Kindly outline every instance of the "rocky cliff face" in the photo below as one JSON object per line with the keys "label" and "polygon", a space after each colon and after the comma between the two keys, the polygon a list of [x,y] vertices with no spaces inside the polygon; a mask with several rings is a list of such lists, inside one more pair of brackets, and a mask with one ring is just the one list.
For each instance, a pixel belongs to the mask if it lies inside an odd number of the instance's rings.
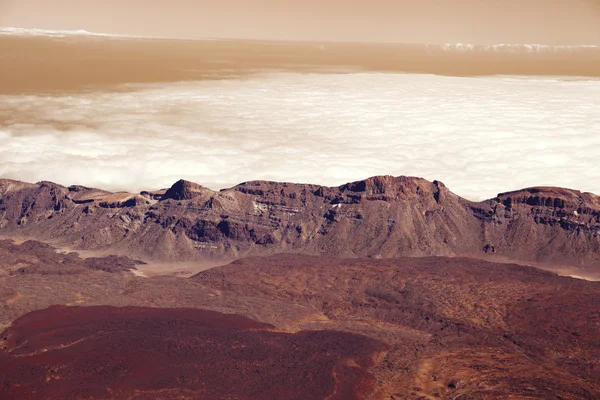
{"label": "rocky cliff face", "polygon": [[600,265],[600,196],[567,189],[547,187],[538,187],[500,194],[497,198],[472,206],[473,213],[481,222],[483,230],[482,237],[490,246],[485,249],[489,252],[498,252],[508,257],[519,260],[529,260],[545,263],[587,265]]}
{"label": "rocky cliff face", "polygon": [[522,261],[600,267],[600,197],[588,193],[556,188],[533,188],[504,194],[480,203],[471,202],[452,193],[440,182],[411,177],[379,176],[337,187],[258,181],[248,182],[217,192],[190,182],[179,181],[166,191],[132,193],[114,193],[77,186],[65,187],[47,182],[33,184],[4,180],[0,182],[0,234],[25,236],[79,249],[125,252],[129,255],[146,259],[169,260],[231,259],[247,255],[262,255],[281,252],[297,252],[347,257],[444,256],[499,257]]}

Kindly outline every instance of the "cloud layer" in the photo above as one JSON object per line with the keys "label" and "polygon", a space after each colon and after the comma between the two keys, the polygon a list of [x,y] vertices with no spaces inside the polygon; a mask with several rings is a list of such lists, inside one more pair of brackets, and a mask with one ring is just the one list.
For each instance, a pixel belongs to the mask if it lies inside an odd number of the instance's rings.
{"label": "cloud layer", "polygon": [[378,174],[411,175],[444,181],[454,192],[471,199],[491,198],[498,192],[536,185],[556,185],[600,193],[600,168],[596,168],[600,152],[600,81],[513,78],[505,77],[464,78],[418,75],[364,73],[332,75],[310,74],[278,74],[243,79],[122,87],[119,91],[58,96],[0,96],[0,176],[29,181],[50,180],[65,184],[81,184],[112,189],[142,190],[166,187],[181,177],[218,190],[246,180],[263,179],[336,185]]}

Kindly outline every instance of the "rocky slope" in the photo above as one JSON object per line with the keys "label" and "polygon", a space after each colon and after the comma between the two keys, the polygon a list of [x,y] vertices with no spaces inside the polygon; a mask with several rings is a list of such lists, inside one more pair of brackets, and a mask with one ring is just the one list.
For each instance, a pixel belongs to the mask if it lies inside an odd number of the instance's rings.
{"label": "rocky slope", "polygon": [[136,265],[146,264],[140,260],[135,260],[122,256],[115,256],[80,258],[78,254],[73,252],[66,253],[57,251],[50,245],[36,241],[27,241],[19,245],[9,240],[0,240],[0,277],[32,274],[51,275],[64,275],[82,273],[88,270],[101,270],[107,272],[116,272],[136,270]]}
{"label": "rocky slope", "polygon": [[375,398],[392,399],[597,399],[600,394],[600,283],[564,277],[531,267],[493,263],[473,259],[433,257],[376,260],[372,259],[344,259],[291,255],[240,259],[226,266],[204,271],[191,278],[206,288],[213,288],[224,302],[236,297],[253,304],[277,300],[310,307],[315,311],[309,316],[269,305],[274,317],[269,323],[291,329],[333,329],[362,334],[386,342],[391,348],[373,372],[380,380]]}
{"label": "rocky slope", "polygon": [[454,194],[440,182],[411,177],[378,176],[336,187],[260,181],[247,182],[218,192],[181,180],[167,190],[139,193],[114,193],[77,186],[65,187],[49,182],[33,184],[7,180],[0,180],[0,235],[35,238],[75,249],[97,250],[128,255],[149,260],[180,261],[214,259],[230,260],[248,255],[265,255],[282,252],[296,252],[346,257],[447,256],[487,257],[525,262],[573,266],[592,270],[600,267],[600,196],[567,189],[541,187],[500,194],[495,198],[477,203],[466,200]]}
{"label": "rocky slope", "polygon": [[[531,267],[462,258],[341,259],[291,254],[247,258],[200,273],[190,279],[162,276],[143,278],[126,271],[114,272],[78,267],[82,260],[57,253],[54,274],[38,268],[26,274],[13,274],[12,262],[0,263],[0,379],[0,392],[11,398],[195,398],[222,399],[252,394],[251,398],[286,398],[321,399],[349,382],[364,382],[352,395],[336,398],[385,399],[587,399],[600,399],[600,283],[565,277]],[[35,260],[43,251],[32,242],[6,247],[4,254],[15,259]],[[234,316],[210,313],[198,309],[242,316],[258,322]]]}

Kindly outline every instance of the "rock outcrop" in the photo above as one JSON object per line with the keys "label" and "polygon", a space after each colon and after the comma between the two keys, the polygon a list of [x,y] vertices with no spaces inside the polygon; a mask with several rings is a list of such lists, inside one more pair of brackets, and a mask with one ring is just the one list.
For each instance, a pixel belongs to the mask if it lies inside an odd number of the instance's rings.
{"label": "rock outcrop", "polygon": [[0,234],[25,236],[79,249],[119,252],[145,259],[170,260],[233,259],[248,255],[264,255],[283,252],[322,254],[341,257],[456,256],[503,258],[523,262],[576,266],[587,268],[600,267],[600,196],[568,189],[540,187],[500,194],[496,198],[481,202],[472,202],[455,195],[441,182],[412,177],[378,176],[336,187],[261,181],[251,181],[217,192],[183,180],[163,192],[115,193],[74,186],[68,188],[48,182],[29,184],[12,181],[0,181]]}
{"label": "rock outcrop", "polygon": [[197,197],[204,195],[210,195],[212,191],[201,186],[195,183],[183,180],[179,180],[179,181],[172,185],[164,194],[161,199],[164,200],[170,199],[177,200],[191,200]]}
{"label": "rock outcrop", "polygon": [[45,276],[68,275],[81,274],[91,270],[115,273],[126,271],[137,270],[136,265],[146,264],[140,260],[134,260],[124,256],[114,256],[81,258],[76,252],[61,252],[47,244],[32,240],[17,244],[10,240],[0,240],[0,278],[7,276],[22,276],[35,274]]}

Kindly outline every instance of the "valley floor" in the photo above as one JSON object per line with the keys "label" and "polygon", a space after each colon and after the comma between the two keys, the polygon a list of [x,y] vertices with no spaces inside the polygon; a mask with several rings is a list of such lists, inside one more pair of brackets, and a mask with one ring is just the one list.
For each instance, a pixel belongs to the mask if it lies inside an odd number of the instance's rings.
{"label": "valley floor", "polygon": [[[17,245],[9,241],[0,241],[0,324],[5,327],[0,366],[6,391],[22,398],[46,398],[50,392],[64,398],[87,397],[180,398],[225,398],[238,390],[240,398],[276,398],[289,389],[287,398],[315,398],[297,388],[324,391],[318,398],[367,399],[441,398],[445,399],[528,398],[596,399],[600,394],[600,284],[561,276],[530,267],[462,258],[339,259],[313,256],[281,255],[243,259],[184,278],[166,275],[144,278],[135,276],[127,259],[107,259],[121,267],[108,268],[102,258],[91,263],[38,242],[27,241]],[[149,373],[140,354],[156,350],[156,357],[169,351],[179,373],[165,376],[158,370]],[[219,392],[220,381],[210,378],[213,369],[223,368],[231,382],[239,382],[226,393]],[[204,351],[199,359],[212,360],[208,370],[183,350]],[[257,364],[255,354],[270,353],[270,365]],[[257,324],[258,332],[235,329],[237,323]],[[193,310],[208,310],[247,317],[217,316]],[[279,353],[270,347],[293,346],[294,352]],[[186,327],[190,319],[198,318],[198,332]],[[102,344],[103,354],[84,352]],[[237,362],[230,365],[231,358],[220,358],[219,354],[235,355]],[[145,374],[158,374],[162,379],[148,381]],[[98,380],[90,381],[86,374],[93,369]],[[209,338],[219,331],[219,346]],[[99,331],[108,336],[88,335]],[[275,378],[279,385],[267,384]],[[302,382],[293,380],[300,373]]]}

